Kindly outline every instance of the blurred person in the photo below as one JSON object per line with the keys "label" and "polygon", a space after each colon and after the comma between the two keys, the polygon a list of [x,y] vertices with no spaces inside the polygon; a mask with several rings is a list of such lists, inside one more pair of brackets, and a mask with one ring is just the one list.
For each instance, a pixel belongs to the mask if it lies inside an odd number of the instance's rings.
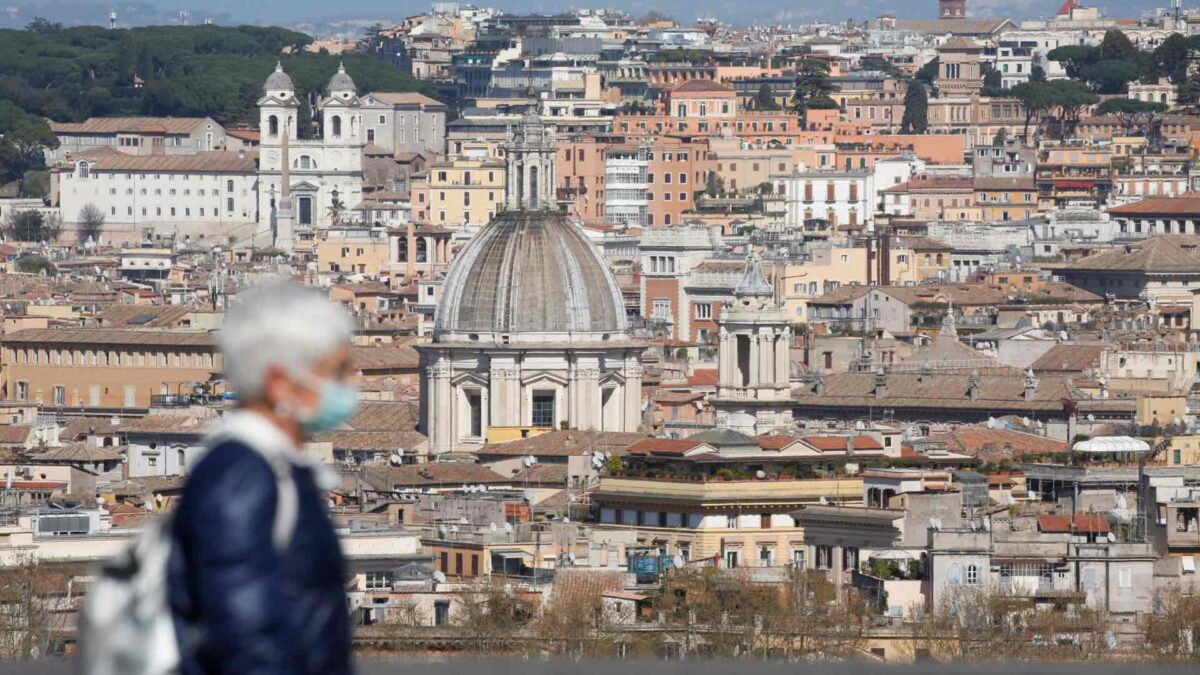
{"label": "blurred person", "polygon": [[322,476],[330,473],[306,459],[299,450],[303,441],[317,433],[335,428],[351,416],[358,405],[349,346],[353,325],[345,311],[310,288],[280,284],[248,290],[227,314],[219,336],[226,378],[238,395],[239,405],[210,434],[202,458],[191,468],[172,526],[172,551],[167,570],[168,601],[180,648],[181,671],[185,675],[338,675],[351,672],[350,631],[343,558],[323,496]]}

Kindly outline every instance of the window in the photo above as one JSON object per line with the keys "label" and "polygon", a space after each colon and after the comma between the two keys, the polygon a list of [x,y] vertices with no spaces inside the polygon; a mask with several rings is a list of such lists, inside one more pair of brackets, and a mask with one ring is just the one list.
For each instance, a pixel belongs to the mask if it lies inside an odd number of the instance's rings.
{"label": "window", "polygon": [[1125,589],[1132,588],[1132,569],[1128,567],[1123,567],[1119,569],[1119,587]]}
{"label": "window", "polygon": [[710,320],[712,317],[712,305],[707,303],[695,304],[695,314],[697,319],[706,320]]}
{"label": "window", "polygon": [[367,572],[365,575],[365,586],[366,590],[390,590],[391,586],[390,574],[387,572],[380,571],[378,572]]}
{"label": "window", "polygon": [[553,427],[555,424],[555,394],[552,392],[536,392],[532,395],[531,418],[531,426],[538,427]]}
{"label": "window", "polygon": [[65,405],[65,387],[56,384],[53,389],[53,396],[52,400],[54,405],[59,406]]}
{"label": "window", "polygon": [[815,547],[816,559],[816,569],[821,570],[827,570],[832,569],[833,549],[832,545],[819,545]]}
{"label": "window", "polygon": [[476,390],[467,393],[467,399],[470,412],[470,433],[471,437],[478,438],[482,436],[482,399],[480,391]]}
{"label": "window", "polygon": [[973,564],[966,567],[965,583],[969,585],[978,585],[980,581],[980,576],[979,567]]}

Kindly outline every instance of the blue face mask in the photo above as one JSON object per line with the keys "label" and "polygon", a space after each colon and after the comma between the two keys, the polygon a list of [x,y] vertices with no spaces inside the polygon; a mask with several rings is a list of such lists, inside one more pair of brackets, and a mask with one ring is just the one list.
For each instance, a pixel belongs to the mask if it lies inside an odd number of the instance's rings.
{"label": "blue face mask", "polygon": [[358,406],[358,392],[356,388],[340,381],[329,381],[321,385],[319,402],[317,408],[307,417],[298,420],[303,433],[308,436],[334,429],[351,418]]}

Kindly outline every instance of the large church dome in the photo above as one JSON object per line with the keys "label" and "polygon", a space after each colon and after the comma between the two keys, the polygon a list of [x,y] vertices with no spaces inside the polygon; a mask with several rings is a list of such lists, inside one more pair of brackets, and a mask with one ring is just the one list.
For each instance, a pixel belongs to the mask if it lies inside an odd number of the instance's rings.
{"label": "large church dome", "polygon": [[435,317],[435,339],[452,341],[469,339],[529,341],[548,341],[556,339],[553,334],[576,333],[595,333],[594,339],[608,339],[605,335],[628,330],[620,288],[597,248],[578,227],[568,221],[562,214],[551,210],[504,210],[457,255],[447,275]]}

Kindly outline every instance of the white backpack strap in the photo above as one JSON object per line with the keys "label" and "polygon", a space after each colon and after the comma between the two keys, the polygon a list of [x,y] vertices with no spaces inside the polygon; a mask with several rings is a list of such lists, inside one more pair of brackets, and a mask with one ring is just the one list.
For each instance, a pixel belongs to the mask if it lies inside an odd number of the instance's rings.
{"label": "white backpack strap", "polygon": [[298,520],[299,496],[292,473],[292,463],[286,459],[277,457],[270,457],[264,454],[260,453],[272,468],[276,478],[277,492],[277,502],[274,517],[272,533],[272,542],[278,552],[283,553],[290,544]]}
{"label": "white backpack strap", "polygon": [[239,442],[258,454],[271,468],[276,478],[277,492],[277,501],[272,530],[272,543],[280,553],[290,544],[298,518],[299,497],[292,473],[294,462],[286,454],[292,452],[286,439],[256,414],[240,411],[229,415],[209,434],[205,444],[209,449],[225,441]]}

